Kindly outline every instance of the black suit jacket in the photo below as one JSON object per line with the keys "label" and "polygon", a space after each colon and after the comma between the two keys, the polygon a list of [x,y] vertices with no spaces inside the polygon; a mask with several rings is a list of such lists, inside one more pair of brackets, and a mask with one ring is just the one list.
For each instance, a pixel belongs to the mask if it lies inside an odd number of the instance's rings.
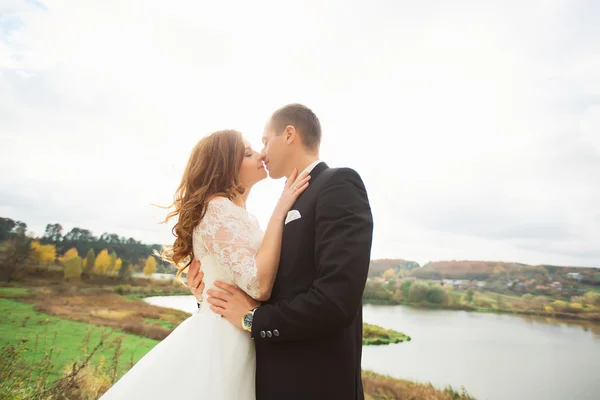
{"label": "black suit jacket", "polygon": [[288,223],[284,226],[280,263],[271,298],[255,311],[251,334],[256,344],[256,386],[257,400],[327,399],[362,400],[364,396],[361,378],[362,324],[362,297],[369,266],[373,227],[372,215],[365,187],[359,175],[350,168],[331,169],[321,162],[312,170],[310,185],[297,200],[293,208],[301,213],[301,218]]}

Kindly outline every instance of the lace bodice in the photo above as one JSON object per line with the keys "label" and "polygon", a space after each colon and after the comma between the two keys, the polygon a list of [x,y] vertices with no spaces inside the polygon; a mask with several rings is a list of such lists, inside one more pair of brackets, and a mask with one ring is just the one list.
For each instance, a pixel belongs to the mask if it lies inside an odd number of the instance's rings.
{"label": "lace bodice", "polygon": [[262,242],[263,234],[255,217],[242,208],[223,197],[216,197],[209,202],[205,216],[195,229],[193,237],[194,256],[201,261],[201,267],[205,275],[204,279],[207,289],[211,287],[214,280],[225,280],[234,284],[251,296],[255,298],[259,297],[259,285],[255,260],[257,252]]}

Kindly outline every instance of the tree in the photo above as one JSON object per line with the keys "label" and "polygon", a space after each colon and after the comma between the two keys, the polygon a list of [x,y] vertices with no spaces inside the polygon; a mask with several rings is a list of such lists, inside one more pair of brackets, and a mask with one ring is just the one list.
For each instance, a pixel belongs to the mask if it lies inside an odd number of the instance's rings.
{"label": "tree", "polygon": [[475,292],[474,292],[473,288],[468,288],[465,299],[468,303],[472,303],[473,301],[474,296]]}
{"label": "tree", "polygon": [[51,244],[45,245],[41,245],[39,241],[32,241],[30,246],[32,251],[31,255],[33,260],[37,261],[38,263],[43,264],[53,263],[56,259],[56,247]]}
{"label": "tree", "polygon": [[408,299],[413,302],[423,302],[427,300],[427,296],[430,290],[430,287],[428,283],[421,281],[416,281],[409,287],[409,294]]}
{"label": "tree", "polygon": [[405,299],[408,299],[409,295],[409,290],[413,282],[414,281],[403,281],[400,287],[401,290]]}
{"label": "tree", "polygon": [[61,241],[62,239],[62,232],[63,228],[60,224],[56,223],[57,224],[47,224],[43,238],[46,241],[56,243]]}
{"label": "tree", "polygon": [[395,273],[393,268],[389,268],[383,273],[383,277],[387,279],[392,278],[394,277]]}
{"label": "tree", "polygon": [[79,257],[79,255],[77,249],[73,247],[66,251],[65,254],[58,260],[62,263],[61,264],[65,265],[65,262],[72,258]]}
{"label": "tree", "polygon": [[64,278],[68,280],[69,279],[80,279],[82,272],[82,260],[78,255],[73,257],[69,258],[64,261]]}
{"label": "tree", "polygon": [[16,234],[18,236],[25,236],[27,231],[27,224],[23,222],[19,221],[16,221],[16,225],[13,230],[12,233]]}
{"label": "tree", "polygon": [[132,276],[132,271],[131,264],[127,260],[123,261],[122,265],[118,272],[118,276],[119,280],[126,280],[131,278]]}
{"label": "tree", "polygon": [[533,307],[537,309],[544,309],[546,305],[550,302],[550,299],[545,296],[541,295],[537,296],[535,296],[531,301]]}
{"label": "tree", "polygon": [[29,262],[31,251],[31,239],[23,235],[12,235],[10,239],[4,242],[2,247],[0,250],[0,279],[10,282],[17,278],[19,271]]}
{"label": "tree", "polygon": [[600,293],[590,291],[584,294],[584,298],[587,304],[598,306],[600,306]]}
{"label": "tree", "polygon": [[122,263],[123,263],[121,258],[117,258],[115,261],[114,266],[113,266],[111,275],[119,275],[119,273],[122,267]]}
{"label": "tree", "polygon": [[84,272],[89,272],[93,269],[95,262],[96,258],[94,249],[90,248],[86,256],[86,260],[84,270]]}
{"label": "tree", "polygon": [[428,293],[427,294],[427,301],[434,304],[444,304],[447,300],[447,294],[441,286],[435,285],[430,288]]}
{"label": "tree", "polygon": [[396,303],[400,303],[405,300],[402,292],[400,289],[396,289],[392,298],[392,300]]}
{"label": "tree", "polygon": [[115,264],[118,257],[116,253],[117,252],[112,251],[110,254],[110,263],[108,269],[108,274],[111,275],[116,275],[118,271],[118,270],[115,269]]}
{"label": "tree", "polygon": [[156,259],[152,256],[148,256],[145,263],[145,268],[144,266],[143,272],[146,276],[150,276],[154,273],[156,272]]}
{"label": "tree", "polygon": [[7,240],[9,238],[10,234],[16,226],[16,222],[13,220],[9,218],[0,217],[0,242]]}
{"label": "tree", "polygon": [[109,266],[110,266],[110,256],[107,249],[103,249],[98,255],[96,258],[94,266],[94,272],[98,274],[103,275],[107,274]]}
{"label": "tree", "polygon": [[89,230],[75,227],[64,236],[64,241],[69,242],[91,242],[96,240]]}

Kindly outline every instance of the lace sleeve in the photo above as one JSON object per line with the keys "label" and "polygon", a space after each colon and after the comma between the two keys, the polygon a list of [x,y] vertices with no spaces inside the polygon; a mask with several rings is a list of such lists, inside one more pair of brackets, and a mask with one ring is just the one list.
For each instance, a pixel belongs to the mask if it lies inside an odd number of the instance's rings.
{"label": "lace sleeve", "polygon": [[253,298],[257,298],[260,296],[256,265],[255,261],[257,252],[255,241],[256,229],[250,222],[230,200],[223,198],[216,198],[209,202],[206,213],[198,227],[199,232],[209,253],[215,257],[226,272],[237,286]]}

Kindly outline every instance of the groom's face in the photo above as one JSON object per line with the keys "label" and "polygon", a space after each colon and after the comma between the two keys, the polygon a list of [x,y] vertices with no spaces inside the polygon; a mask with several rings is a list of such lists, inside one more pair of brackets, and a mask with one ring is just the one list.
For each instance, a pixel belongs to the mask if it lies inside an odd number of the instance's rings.
{"label": "groom's face", "polygon": [[271,178],[276,179],[283,177],[285,175],[286,155],[288,148],[286,141],[286,135],[275,132],[271,127],[267,126],[262,138],[263,148],[261,154],[263,160]]}

